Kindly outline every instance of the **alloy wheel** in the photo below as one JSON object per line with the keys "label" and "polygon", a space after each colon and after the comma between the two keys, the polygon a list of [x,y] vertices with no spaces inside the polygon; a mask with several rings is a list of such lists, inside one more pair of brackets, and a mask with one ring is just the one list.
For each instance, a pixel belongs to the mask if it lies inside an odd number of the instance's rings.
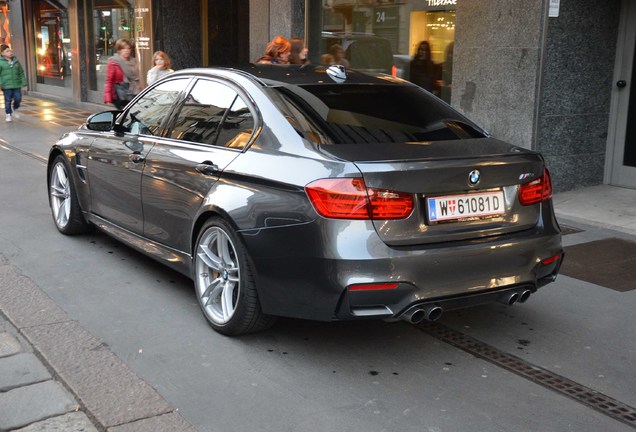
{"label": "alloy wheel", "polygon": [[55,222],[59,228],[64,228],[68,224],[71,211],[71,189],[67,171],[63,163],[57,163],[52,170],[50,182],[50,199],[52,212]]}
{"label": "alloy wheel", "polygon": [[233,317],[236,309],[240,291],[240,267],[235,247],[229,235],[220,227],[212,226],[207,229],[202,236],[197,248],[196,261],[197,295],[201,306],[206,316],[216,324],[225,324]]}

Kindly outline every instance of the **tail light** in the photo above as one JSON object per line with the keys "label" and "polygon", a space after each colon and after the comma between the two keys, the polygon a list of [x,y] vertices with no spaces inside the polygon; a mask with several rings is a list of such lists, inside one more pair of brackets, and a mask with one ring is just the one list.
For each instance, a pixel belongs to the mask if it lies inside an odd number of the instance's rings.
{"label": "tail light", "polygon": [[395,77],[397,77],[397,69],[396,65],[392,65],[391,70],[391,75]]}
{"label": "tail light", "polygon": [[405,193],[379,189],[367,188],[362,178],[340,178],[338,179],[321,179],[308,184],[305,188],[308,196],[316,211],[323,217],[338,219],[371,219],[375,220],[398,219],[403,219],[409,216],[413,209],[413,195]]}
{"label": "tail light", "polygon": [[557,261],[561,258],[561,254],[560,253],[558,254],[553,256],[549,258],[542,260],[542,264],[545,266],[549,265]]}
{"label": "tail light", "polygon": [[398,283],[378,283],[376,284],[354,284],[347,287],[349,291],[371,291],[388,290],[392,290],[398,288]]}
{"label": "tail light", "polygon": [[522,205],[530,205],[542,202],[551,198],[553,193],[550,175],[548,169],[544,167],[544,171],[542,176],[528,183],[521,185],[519,189],[519,200]]}

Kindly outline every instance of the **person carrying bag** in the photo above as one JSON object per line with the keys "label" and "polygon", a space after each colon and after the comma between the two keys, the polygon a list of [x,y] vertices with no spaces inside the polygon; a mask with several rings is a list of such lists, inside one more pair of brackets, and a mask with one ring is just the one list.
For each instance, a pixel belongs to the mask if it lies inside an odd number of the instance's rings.
{"label": "person carrying bag", "polygon": [[107,104],[113,103],[118,109],[123,109],[126,105],[139,92],[140,88],[139,68],[137,60],[131,56],[133,44],[128,39],[119,39],[115,44],[116,54],[108,60],[104,90],[104,102]]}

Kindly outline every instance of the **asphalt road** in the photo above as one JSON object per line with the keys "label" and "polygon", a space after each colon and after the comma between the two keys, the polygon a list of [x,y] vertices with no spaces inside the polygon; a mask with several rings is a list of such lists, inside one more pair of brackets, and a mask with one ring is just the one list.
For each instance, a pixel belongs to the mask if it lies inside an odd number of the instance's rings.
{"label": "asphalt road", "polygon": [[[42,159],[60,130],[27,123],[0,126],[0,192],[0,252],[38,286],[74,320],[106,344],[135,373],[157,390],[184,418],[200,431],[479,431],[629,431],[633,427],[503,366],[492,358],[461,349],[433,336],[429,330],[399,322],[320,323],[282,318],[270,331],[238,338],[227,338],[212,331],[199,311],[191,281],[101,234],[67,237],[59,234],[52,223],[47,198],[45,166]],[[444,315],[439,324],[474,339],[504,359],[512,359],[529,368],[537,367],[635,408],[636,404],[636,375],[633,371],[636,343],[632,335],[636,322],[634,293],[621,293],[561,275],[557,282],[540,290],[521,306],[492,305]],[[597,228],[586,228],[579,240],[615,235]]]}

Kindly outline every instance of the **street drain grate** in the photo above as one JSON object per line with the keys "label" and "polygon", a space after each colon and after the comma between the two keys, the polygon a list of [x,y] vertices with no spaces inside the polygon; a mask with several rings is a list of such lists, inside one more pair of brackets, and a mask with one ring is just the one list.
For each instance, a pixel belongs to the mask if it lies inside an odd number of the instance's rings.
{"label": "street drain grate", "polygon": [[417,326],[422,331],[438,339],[492,363],[549,389],[560,393],[603,414],[636,428],[636,409],[619,401],[540,367],[531,364],[513,355],[506,353],[461,333],[436,323],[424,323]]}

